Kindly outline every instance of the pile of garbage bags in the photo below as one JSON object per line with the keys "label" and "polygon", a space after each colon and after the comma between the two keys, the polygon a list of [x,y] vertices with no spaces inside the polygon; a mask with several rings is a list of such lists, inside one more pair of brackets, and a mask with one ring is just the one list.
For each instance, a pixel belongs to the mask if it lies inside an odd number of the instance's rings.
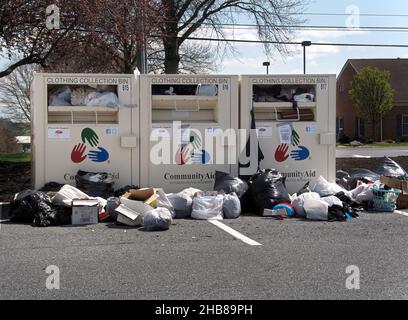
{"label": "pile of garbage bags", "polygon": [[40,191],[28,190],[16,194],[10,205],[11,222],[31,223],[36,226],[43,227],[71,224],[80,225],[102,222],[112,222],[131,227],[142,227],[150,232],[170,229],[174,219],[216,220],[229,219],[236,219],[243,213],[252,213],[281,220],[294,217],[314,221],[347,221],[357,217],[364,211],[394,211],[401,198],[402,193],[400,185],[405,186],[408,195],[408,175],[402,167],[389,158],[385,158],[382,164],[374,172],[366,169],[356,169],[351,172],[338,171],[336,182],[329,182],[323,177],[319,177],[312,187],[308,182],[296,194],[289,194],[286,185],[286,178],[278,171],[274,169],[260,170],[246,181],[222,172],[215,172],[214,191],[204,191],[192,188],[185,189],[180,192],[167,194],[160,188],[145,188],[141,189],[137,186],[126,186],[114,191],[114,180],[106,173],[96,173],[79,171],[75,177],[76,186],[47,183]]}

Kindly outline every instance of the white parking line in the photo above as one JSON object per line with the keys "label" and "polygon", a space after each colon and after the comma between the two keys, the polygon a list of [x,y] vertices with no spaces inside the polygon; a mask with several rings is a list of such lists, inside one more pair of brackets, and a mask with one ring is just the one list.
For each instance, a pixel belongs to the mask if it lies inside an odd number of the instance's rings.
{"label": "white parking line", "polygon": [[396,210],[394,212],[401,215],[406,216],[408,217],[408,213],[402,211]]}
{"label": "white parking line", "polygon": [[249,238],[235,230],[228,226],[217,220],[208,220],[209,222],[223,230],[230,234],[236,238],[240,240],[249,245],[254,246],[261,246],[263,245]]}

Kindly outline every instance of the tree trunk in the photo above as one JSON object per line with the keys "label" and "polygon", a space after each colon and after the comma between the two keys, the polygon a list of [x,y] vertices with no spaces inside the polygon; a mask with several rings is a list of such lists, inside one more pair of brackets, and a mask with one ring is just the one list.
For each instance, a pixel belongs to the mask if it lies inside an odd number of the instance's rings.
{"label": "tree trunk", "polygon": [[179,51],[179,44],[178,39],[176,39],[177,35],[173,35],[169,40],[164,40],[163,42],[165,54],[165,59],[164,63],[165,73],[168,74],[177,74],[179,71],[180,56]]}

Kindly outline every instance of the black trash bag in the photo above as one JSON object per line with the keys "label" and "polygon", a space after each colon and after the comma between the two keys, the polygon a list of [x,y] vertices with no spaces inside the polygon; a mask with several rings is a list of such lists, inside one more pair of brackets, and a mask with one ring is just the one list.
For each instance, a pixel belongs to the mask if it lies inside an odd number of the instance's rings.
{"label": "black trash bag", "polygon": [[88,195],[92,197],[100,197],[106,199],[114,195],[114,191],[113,187],[114,183],[113,179],[109,177],[107,173],[94,173],[82,171],[80,170],[75,177],[76,183],[76,187]]}
{"label": "black trash bag", "polygon": [[379,180],[380,179],[380,175],[370,170],[366,169],[357,168],[350,171],[350,176],[347,181],[347,188],[345,189],[351,190],[355,189],[357,186],[357,181],[361,181],[365,183],[374,183],[374,182]]}
{"label": "black trash bag", "polygon": [[312,192],[310,188],[310,182],[308,182],[297,192],[297,196],[299,196],[305,193],[307,193]]}
{"label": "black trash bag", "polygon": [[261,170],[251,177],[250,189],[254,200],[256,205],[257,213],[262,214],[265,209],[273,209],[274,206],[281,203],[290,203],[291,201],[287,190],[285,184],[285,179],[277,170],[271,169]]}
{"label": "black trash bag", "polygon": [[398,163],[391,159],[387,157],[384,157],[382,162],[375,170],[375,172],[379,174],[380,176],[382,175],[390,177],[394,177],[398,178],[402,176],[405,176],[407,173]]}
{"label": "black trash bag", "polygon": [[234,193],[240,198],[247,192],[248,188],[248,184],[244,181],[236,177],[235,178],[228,174],[223,172],[217,171],[216,171],[215,175],[215,179],[214,190],[217,191],[223,191],[227,194]]}
{"label": "black trash bag", "polygon": [[127,185],[119,189],[117,189],[114,193],[114,197],[120,197],[130,190],[138,190],[139,188],[139,186],[133,185]]}
{"label": "black trash bag", "polygon": [[51,182],[47,183],[40,189],[37,191],[46,192],[44,193],[51,192],[56,192],[60,191],[60,189],[65,185],[55,182]]}
{"label": "black trash bag", "polygon": [[71,224],[71,209],[55,206],[52,202],[51,197],[42,192],[30,190],[26,190],[17,194],[11,203],[10,208],[10,221],[15,222],[28,223],[32,223],[36,226],[42,227],[63,225],[67,224]]}
{"label": "black trash bag", "polygon": [[346,189],[349,189],[348,184],[349,179],[350,181],[350,174],[344,171],[340,170],[336,172],[336,183]]}
{"label": "black trash bag", "polygon": [[[247,213],[245,214],[251,213],[255,213],[254,208],[256,207],[254,198],[252,194],[252,192],[246,192],[240,199],[242,213]],[[249,185],[249,190],[251,189]]]}

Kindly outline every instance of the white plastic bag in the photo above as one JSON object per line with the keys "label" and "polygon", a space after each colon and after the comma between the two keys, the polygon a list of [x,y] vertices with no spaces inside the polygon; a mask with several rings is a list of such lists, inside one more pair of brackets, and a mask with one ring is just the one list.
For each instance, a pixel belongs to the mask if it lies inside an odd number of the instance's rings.
{"label": "white plastic bag", "polygon": [[317,193],[322,197],[324,197],[334,195],[340,192],[344,192],[346,193],[347,191],[339,185],[335,183],[329,183],[326,179],[321,176],[320,176],[317,181],[314,187],[313,191]]}
{"label": "white plastic bag", "polygon": [[71,106],[71,91],[69,87],[65,86],[66,87],[59,88],[51,92],[50,91],[49,100],[49,106]]}
{"label": "white plastic bag", "polygon": [[183,190],[179,193],[184,194],[192,198],[197,194],[195,193],[202,192],[201,190],[193,188],[188,188]]}
{"label": "white plastic bag", "polygon": [[225,197],[223,207],[223,214],[226,219],[236,219],[240,216],[241,212],[241,207],[240,200],[236,194],[237,193],[226,194]]}
{"label": "white plastic bag", "polygon": [[328,221],[328,215],[329,205],[325,202],[321,200],[317,200],[309,199],[304,201],[304,209],[306,213],[306,216],[308,220],[319,221]]}
{"label": "white plastic bag", "polygon": [[222,195],[212,196],[202,195],[194,197],[191,217],[195,219],[204,220],[208,220],[212,219],[217,220],[223,220],[223,214],[222,212],[223,208],[224,196]]}
{"label": "white plastic bag", "polygon": [[113,107],[118,107],[120,103],[119,102],[118,96],[113,92],[90,92],[85,99],[85,105],[88,106],[97,106],[110,107],[115,108]]}
{"label": "white plastic bag", "polygon": [[175,216],[175,212],[174,208],[172,204],[165,193],[163,189],[159,188],[155,190],[158,196],[156,200],[158,209],[159,208],[165,208],[171,213],[171,217],[174,218]]}
{"label": "white plastic bag", "polygon": [[56,205],[61,206],[65,206],[70,207],[72,204],[72,200],[77,199],[92,199],[88,195],[76,188],[70,185],[64,185],[55,195],[52,199],[52,202]]}
{"label": "white plastic bag", "polygon": [[317,193],[313,192],[308,192],[298,196],[294,195],[295,198],[292,200],[291,205],[295,207],[296,211],[296,216],[301,218],[305,218],[306,217],[306,213],[304,209],[304,201],[309,199],[314,200],[319,200],[321,196]]}
{"label": "white plastic bag", "polygon": [[364,185],[364,189],[355,197],[355,201],[360,204],[366,201],[373,201],[374,199],[374,194],[372,189],[372,185]]}
{"label": "white plastic bag", "polygon": [[177,193],[175,194],[171,194],[167,196],[174,209],[175,214],[175,218],[188,218],[191,216],[192,206],[192,198],[186,194],[181,193]]}
{"label": "white plastic bag", "polygon": [[328,197],[324,197],[320,199],[325,202],[331,207],[335,205],[342,207],[343,207],[343,202],[338,198],[334,196],[330,196]]}
{"label": "white plastic bag", "polygon": [[144,214],[143,222],[143,226],[146,230],[151,231],[155,231],[168,230],[172,222],[172,218],[171,214],[169,210],[165,208],[157,208]]}

